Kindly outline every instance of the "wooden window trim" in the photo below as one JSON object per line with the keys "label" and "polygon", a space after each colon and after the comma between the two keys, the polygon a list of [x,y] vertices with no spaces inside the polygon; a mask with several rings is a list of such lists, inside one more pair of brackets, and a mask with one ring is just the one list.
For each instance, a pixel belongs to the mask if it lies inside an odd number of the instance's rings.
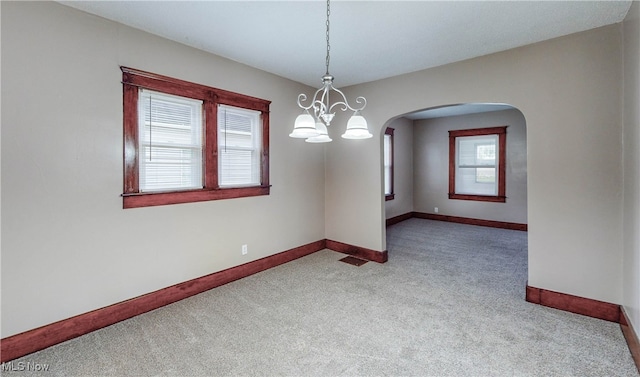
{"label": "wooden window trim", "polygon": [[[124,169],[123,208],[132,208],[235,198],[265,195],[270,194],[269,173],[269,111],[270,101],[151,73],[126,67],[120,67],[122,72],[123,95]],[[138,88],[142,88],[203,101],[204,142],[203,149],[204,156],[203,179],[204,189],[189,190],[143,193],[139,193],[138,128]],[[261,181],[260,185],[245,187],[220,188],[218,182],[217,127],[217,104],[223,104],[261,112],[262,128]]]}
{"label": "wooden window trim", "polygon": [[[449,199],[466,200],[491,202],[506,203],[506,130],[508,126],[500,126],[496,127],[477,129],[455,130],[449,131]],[[498,175],[498,195],[494,196],[485,195],[455,194],[456,150],[456,137],[469,136],[482,136],[484,135],[498,135],[498,146],[499,154],[497,171]]]}
{"label": "wooden window trim", "polygon": [[391,135],[390,142],[391,153],[390,158],[390,194],[385,194],[385,201],[387,201],[395,199],[394,186],[394,129],[387,127],[385,130],[385,135]]}

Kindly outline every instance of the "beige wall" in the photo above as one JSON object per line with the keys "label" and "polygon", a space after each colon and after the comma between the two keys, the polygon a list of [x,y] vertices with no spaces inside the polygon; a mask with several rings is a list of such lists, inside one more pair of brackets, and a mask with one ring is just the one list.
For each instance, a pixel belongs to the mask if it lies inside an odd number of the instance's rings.
{"label": "beige wall", "polygon": [[640,337],[640,104],[640,5],[639,1],[634,1],[624,23],[624,113],[623,145],[624,151],[624,187],[623,210],[624,253],[623,260],[624,272],[623,287],[623,303],[634,327]]}
{"label": "beige wall", "polygon": [[414,132],[413,121],[405,118],[399,118],[390,122],[387,126],[394,129],[394,161],[394,200],[385,201],[386,215],[386,219],[408,213],[413,211],[414,190],[413,189],[413,144]]}
{"label": "beige wall", "polygon": [[[438,207],[439,214],[489,220],[527,224],[527,199],[526,134],[525,119],[517,109],[510,110],[419,120],[414,123],[414,210],[420,212],[435,213],[434,207]],[[506,180],[506,203],[496,203],[448,199],[449,185],[449,136],[448,131],[453,130],[495,127],[508,125],[507,131]]]}
{"label": "beige wall", "polygon": [[[637,137],[625,138],[624,203],[636,206],[624,212],[625,226],[623,255],[622,97],[622,36],[620,24],[454,64],[347,88],[346,95],[365,95],[369,104],[364,113],[375,134],[373,140],[345,140],[337,136],[329,146],[313,146],[287,137],[298,110],[293,99],[308,87],[53,3],[1,2],[2,74],[2,217],[2,333],[4,337],[310,242],[327,238],[377,250],[385,250],[384,206],[381,169],[381,136],[386,122],[406,113],[445,104],[472,102],[506,102],[521,110],[527,122],[529,257],[529,285],[616,303],[626,302],[638,328],[638,226],[637,166],[630,162],[640,149]],[[120,64],[271,100],[271,196],[126,210],[121,210],[122,174],[122,94]],[[625,135],[638,135],[638,65],[625,69],[625,77],[636,78],[626,86]],[[625,26],[626,63],[637,61],[637,3],[633,3],[631,19]],[[346,116],[334,119],[335,128],[344,127]],[[249,244],[249,256],[241,256],[240,244]]]}
{"label": "beige wall", "polygon": [[379,142],[354,144],[336,143],[327,148],[326,238],[380,250],[385,249],[384,206],[382,196],[380,130],[389,119],[414,111],[446,104],[477,102],[507,103],[522,111],[527,123],[527,143],[529,251],[529,285],[614,303],[622,302],[622,178],[621,123],[622,93],[621,26],[614,25],[462,62],[347,88],[348,96],[364,95],[369,102],[364,114],[374,130]]}
{"label": "beige wall", "polygon": [[[287,137],[298,111],[294,103],[298,93],[311,90],[305,86],[51,2],[1,2],[2,71],[2,338],[30,329],[324,238],[324,149]],[[122,210],[122,91],[120,65],[136,68],[271,100],[271,196]],[[241,256],[241,244],[248,244],[248,256]]]}

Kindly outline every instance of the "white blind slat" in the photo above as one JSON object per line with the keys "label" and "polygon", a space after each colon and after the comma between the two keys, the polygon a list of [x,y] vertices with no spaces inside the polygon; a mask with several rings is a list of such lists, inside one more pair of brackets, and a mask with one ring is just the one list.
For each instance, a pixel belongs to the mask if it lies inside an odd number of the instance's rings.
{"label": "white blind slat", "polygon": [[497,179],[498,143],[498,135],[484,135],[482,136],[469,136],[456,138],[456,162],[455,192],[460,194],[483,195],[498,195]]}
{"label": "white blind slat", "polygon": [[218,109],[218,153],[219,169],[218,174],[220,187],[234,187],[256,185],[260,185],[260,155],[261,151],[260,118],[260,112],[224,105],[220,105]]}
{"label": "white blind slat", "polygon": [[391,160],[392,162],[391,153],[392,153],[391,148],[391,135],[385,133],[384,138],[384,185],[385,195],[391,195]]}
{"label": "white blind slat", "polygon": [[138,103],[139,125],[139,143],[140,191],[145,192],[203,188],[202,171],[202,128],[202,101],[145,90],[140,90]]}

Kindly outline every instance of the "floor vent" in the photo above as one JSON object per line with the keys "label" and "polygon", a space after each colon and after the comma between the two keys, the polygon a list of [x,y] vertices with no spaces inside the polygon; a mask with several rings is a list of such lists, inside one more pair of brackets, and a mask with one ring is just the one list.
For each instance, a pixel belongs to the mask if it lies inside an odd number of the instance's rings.
{"label": "floor vent", "polygon": [[360,259],[352,256],[348,256],[339,260],[342,262],[356,266],[360,266],[368,262],[367,260]]}

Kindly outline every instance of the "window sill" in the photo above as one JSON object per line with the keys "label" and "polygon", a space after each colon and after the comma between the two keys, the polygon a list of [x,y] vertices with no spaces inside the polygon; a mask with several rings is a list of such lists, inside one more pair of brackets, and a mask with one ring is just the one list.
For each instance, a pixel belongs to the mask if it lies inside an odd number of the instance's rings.
{"label": "window sill", "polygon": [[154,193],[139,193],[123,194],[123,209],[176,204],[206,201],[247,197],[269,195],[270,193],[270,186],[254,186],[250,187],[211,189],[183,191],[178,191]]}
{"label": "window sill", "polygon": [[506,203],[506,196],[493,196],[479,195],[461,194],[449,193],[449,199],[463,200],[480,201],[491,202]]}

